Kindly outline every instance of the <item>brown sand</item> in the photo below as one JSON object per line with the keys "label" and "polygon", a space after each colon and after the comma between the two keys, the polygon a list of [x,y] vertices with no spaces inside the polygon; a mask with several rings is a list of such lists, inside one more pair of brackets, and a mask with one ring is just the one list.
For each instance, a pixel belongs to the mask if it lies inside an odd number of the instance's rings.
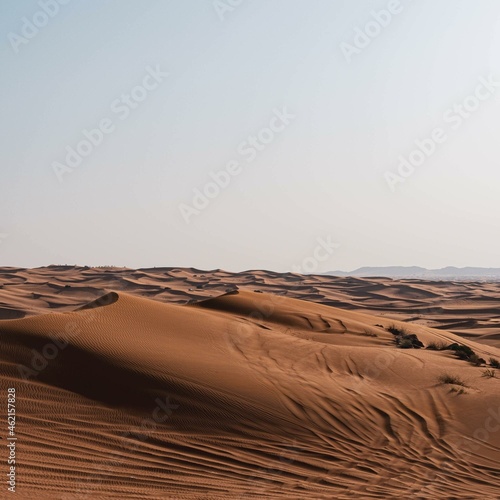
{"label": "brown sand", "polygon": [[[500,369],[496,378],[482,377],[485,367],[475,367],[445,351],[397,348],[387,326],[404,326],[425,344],[434,341],[459,342],[469,346],[485,359],[500,358],[495,329],[488,321],[495,318],[496,285],[418,282],[289,275],[261,271],[233,274],[220,271],[207,273],[190,269],[129,270],[50,267],[36,270],[2,269],[1,277],[0,368],[3,396],[7,387],[17,388],[17,498],[84,499],[114,498],[223,499],[473,498],[500,499]],[[459,376],[466,386],[439,383],[442,374]],[[465,333],[462,338],[443,329],[453,319]],[[413,319],[415,323],[401,325],[394,317]],[[442,327],[438,330],[425,325],[425,321]],[[5,452],[0,467],[6,470]],[[0,434],[5,441],[7,425]]]}

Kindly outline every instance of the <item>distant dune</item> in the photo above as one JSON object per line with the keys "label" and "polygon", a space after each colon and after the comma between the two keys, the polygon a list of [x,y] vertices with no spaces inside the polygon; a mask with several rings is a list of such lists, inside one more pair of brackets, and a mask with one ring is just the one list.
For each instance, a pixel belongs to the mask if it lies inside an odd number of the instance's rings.
{"label": "distant dune", "polygon": [[[485,321],[484,304],[499,291],[495,283],[478,290],[472,285],[460,290],[453,284],[432,285],[353,278],[314,277],[258,271],[237,274],[172,268],[143,270],[56,267],[32,270],[0,269],[0,299],[4,319],[0,323],[0,371],[3,387],[17,388],[18,499],[313,499],[500,498],[500,369],[494,379],[482,376],[485,369],[459,359],[449,351],[398,348],[389,327],[404,329],[424,343],[459,343],[473,349],[481,358],[500,357],[491,332],[480,343],[424,324],[397,321],[405,309],[438,302],[441,295],[450,299],[435,316],[453,316],[454,307],[463,310],[467,299],[471,316],[478,306]],[[365,312],[368,307],[379,308],[386,303],[384,315]],[[441,376],[458,377],[443,383]],[[387,314],[394,303],[394,315]]]}
{"label": "distant dune", "polygon": [[417,278],[444,280],[469,280],[473,279],[490,280],[500,280],[500,268],[463,267],[459,268],[451,266],[438,269],[428,269],[416,266],[389,266],[387,267],[362,267],[350,272],[340,271],[334,271],[326,273],[326,275],[339,276],[376,277],[407,278]]}

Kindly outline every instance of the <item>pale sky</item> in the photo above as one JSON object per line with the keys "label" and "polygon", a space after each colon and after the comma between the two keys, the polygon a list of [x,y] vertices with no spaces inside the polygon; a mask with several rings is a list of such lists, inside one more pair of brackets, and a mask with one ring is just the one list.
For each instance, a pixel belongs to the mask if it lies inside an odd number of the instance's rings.
{"label": "pale sky", "polygon": [[[32,267],[53,264],[110,265],[134,267],[183,266],[236,271],[261,268],[279,271],[311,271],[350,270],[361,266],[414,265],[435,268],[449,265],[500,267],[500,1],[494,0],[133,0],[0,0],[0,156],[0,266]],[[402,173],[397,171],[402,157],[421,164]],[[337,243],[330,250],[317,251],[322,241]],[[428,154],[418,153],[417,141]]]}

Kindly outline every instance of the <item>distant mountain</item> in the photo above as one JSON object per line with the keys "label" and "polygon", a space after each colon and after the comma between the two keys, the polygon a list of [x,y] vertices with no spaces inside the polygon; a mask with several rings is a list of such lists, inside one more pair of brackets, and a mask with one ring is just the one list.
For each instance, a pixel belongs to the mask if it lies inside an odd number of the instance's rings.
{"label": "distant mountain", "polygon": [[500,280],[500,268],[465,267],[461,268],[450,266],[439,269],[428,269],[416,266],[388,266],[386,267],[362,267],[351,272],[339,271],[332,271],[323,274],[334,276],[376,277],[428,279],[443,280],[471,280],[475,279],[484,280]]}

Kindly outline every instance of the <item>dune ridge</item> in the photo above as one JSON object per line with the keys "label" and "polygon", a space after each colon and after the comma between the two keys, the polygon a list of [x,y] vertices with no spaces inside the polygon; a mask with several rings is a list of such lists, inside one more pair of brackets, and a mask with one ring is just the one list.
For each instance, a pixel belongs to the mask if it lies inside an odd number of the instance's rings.
{"label": "dune ridge", "polygon": [[[218,499],[223,498],[499,498],[500,463],[500,380],[481,377],[482,370],[456,358],[449,352],[397,348],[388,326],[404,327],[426,344],[435,341],[459,342],[472,347],[480,356],[500,358],[500,350],[441,330],[280,295],[246,291],[225,284],[205,290],[188,304],[165,302],[116,290],[78,305],[72,304],[53,312],[0,321],[1,349],[0,365],[4,386],[16,386],[20,419],[18,426],[22,465],[19,472],[19,498],[122,498]],[[464,395],[437,380],[442,373],[455,374],[465,381]],[[74,298],[81,301],[87,290]]]}
{"label": "dune ridge", "polygon": [[108,290],[122,291],[164,302],[182,304],[192,303],[239,290],[267,292],[348,309],[352,309],[445,330],[484,344],[500,347],[500,310],[498,306],[500,295],[500,282],[468,281],[393,280],[388,278],[335,277],[319,275],[303,275],[265,271],[250,271],[235,273],[220,270],[204,271],[191,268],[152,268],[136,270],[124,268],[96,268],[72,266],[51,266],[38,269],[0,268],[0,319],[13,319],[46,312],[48,309],[61,312],[70,311],[95,299]]}

